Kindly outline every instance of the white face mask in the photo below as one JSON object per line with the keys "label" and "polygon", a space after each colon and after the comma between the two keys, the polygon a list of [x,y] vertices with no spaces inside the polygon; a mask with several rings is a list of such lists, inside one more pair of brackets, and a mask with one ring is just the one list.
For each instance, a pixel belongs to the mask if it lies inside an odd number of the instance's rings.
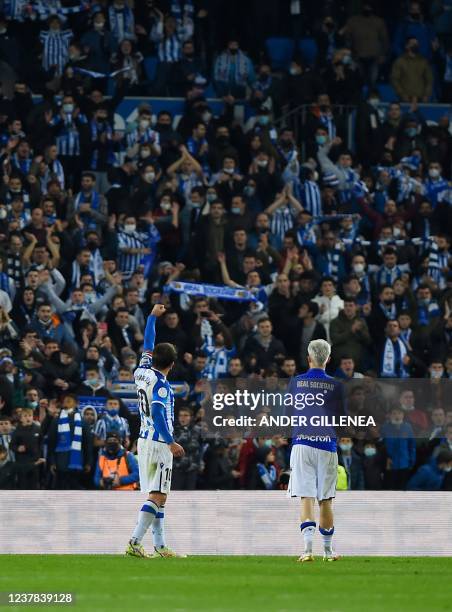
{"label": "white face mask", "polygon": [[71,103],[67,103],[63,105],[63,111],[66,113],[72,113],[74,109],[74,105]]}
{"label": "white face mask", "polygon": [[206,111],[202,114],[202,118],[203,122],[208,123],[212,117],[212,113],[208,112],[210,111]]}
{"label": "white face mask", "polygon": [[136,228],[136,225],[134,224],[125,224],[124,227],[124,231],[127,233],[131,233],[135,232]]}
{"label": "white face mask", "polygon": [[268,160],[258,160],[257,163],[258,166],[263,168],[267,167],[268,163]]}
{"label": "white face mask", "polygon": [[351,450],[352,448],[352,443],[340,443],[339,445],[341,450],[345,452],[347,452]]}
{"label": "white face mask", "polygon": [[144,178],[146,182],[151,183],[154,181],[155,177],[155,173],[153,172],[148,172],[144,174]]}
{"label": "white face mask", "polygon": [[4,207],[0,208],[0,220],[4,220],[7,216],[7,212],[6,208],[2,208]]}
{"label": "white face mask", "polygon": [[165,202],[161,202],[160,206],[162,210],[166,212],[170,210],[171,208],[171,203]]}
{"label": "white face mask", "polygon": [[147,119],[141,119],[139,122],[139,127],[144,130],[145,129],[149,127],[150,123],[151,122]]}
{"label": "white face mask", "polygon": [[94,25],[94,29],[97,30],[102,30],[104,27],[104,22],[95,22]]}
{"label": "white face mask", "polygon": [[232,175],[234,172],[234,168],[223,168],[223,171],[224,173]]}
{"label": "white face mask", "polygon": [[444,372],[442,371],[444,370],[439,370],[441,371],[431,371],[431,378],[436,379],[438,379],[442,377]]}
{"label": "white face mask", "polygon": [[353,265],[353,269],[356,273],[360,273],[364,272],[365,268],[365,265],[361,263],[358,263]]}
{"label": "white face mask", "polygon": [[152,152],[148,149],[142,149],[140,152],[140,157],[144,159],[150,157],[151,153]]}
{"label": "white face mask", "polygon": [[376,455],[377,453],[377,452],[376,448],[372,447],[365,447],[364,450],[364,455],[367,457],[372,457]]}
{"label": "white face mask", "polygon": [[435,168],[431,168],[429,171],[429,176],[432,178],[437,178],[440,176],[440,172],[439,170]]}

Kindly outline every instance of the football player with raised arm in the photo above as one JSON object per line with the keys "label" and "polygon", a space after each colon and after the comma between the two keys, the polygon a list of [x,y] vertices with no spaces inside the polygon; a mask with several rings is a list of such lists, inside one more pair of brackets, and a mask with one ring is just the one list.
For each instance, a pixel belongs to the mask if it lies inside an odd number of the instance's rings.
{"label": "football player with raised arm", "polygon": [[[172,557],[181,556],[166,546],[164,527],[165,502],[170,489],[173,458],[183,456],[185,450],[173,439],[174,417],[174,394],[166,377],[175,363],[177,356],[175,347],[168,343],[159,343],[154,348],[156,319],[166,311],[162,304],[156,304],[147,320],[144,338],[144,348],[139,364],[134,373],[137,391],[141,423],[140,433],[137,445],[141,492],[146,492],[148,496],[139,513],[136,525],[126,551],[127,555],[143,558]],[[152,527],[154,550],[152,554],[147,553],[142,545],[142,541],[149,527]]]}

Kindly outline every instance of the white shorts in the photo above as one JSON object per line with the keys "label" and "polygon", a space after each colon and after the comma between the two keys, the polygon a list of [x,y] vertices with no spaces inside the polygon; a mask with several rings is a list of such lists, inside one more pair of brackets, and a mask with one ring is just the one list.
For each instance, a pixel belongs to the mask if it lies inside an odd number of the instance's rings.
{"label": "white shorts", "polygon": [[337,453],[315,448],[304,444],[297,444],[292,447],[290,462],[291,471],[288,487],[288,495],[291,497],[304,497],[317,498],[319,501],[335,497],[337,478],[337,472],[338,460]]}
{"label": "white shorts", "polygon": [[137,444],[140,484],[140,490],[149,493],[156,492],[168,494],[170,490],[173,460],[173,456],[169,448],[168,444],[147,439],[139,438]]}

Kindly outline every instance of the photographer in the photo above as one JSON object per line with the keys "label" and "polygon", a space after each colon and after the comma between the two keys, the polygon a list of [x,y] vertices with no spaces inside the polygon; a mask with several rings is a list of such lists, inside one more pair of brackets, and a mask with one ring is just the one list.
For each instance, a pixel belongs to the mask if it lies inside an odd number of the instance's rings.
{"label": "photographer", "polygon": [[134,455],[121,446],[119,435],[114,432],[108,432],[104,449],[100,452],[97,464],[94,480],[96,488],[108,490],[133,490],[137,489],[139,479],[138,464]]}

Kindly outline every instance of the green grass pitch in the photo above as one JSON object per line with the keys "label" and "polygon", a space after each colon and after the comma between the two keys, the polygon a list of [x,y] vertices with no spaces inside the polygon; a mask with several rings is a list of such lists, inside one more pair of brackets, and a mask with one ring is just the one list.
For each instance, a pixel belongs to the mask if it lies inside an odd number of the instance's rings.
{"label": "green grass pitch", "polygon": [[[146,560],[117,556],[103,555],[0,555],[0,592],[73,592],[77,598],[74,606],[45,606],[46,609],[56,609],[100,611],[116,610],[145,612],[162,610],[185,611],[197,610],[222,611],[272,611],[297,610],[305,612],[346,612],[433,611],[452,610],[451,584],[452,558],[351,557],[332,563],[323,563],[320,558],[309,564],[296,563],[294,557],[247,557],[197,556],[184,559],[166,559]],[[0,606],[0,610],[28,610],[45,609],[42,605],[28,606]]]}

